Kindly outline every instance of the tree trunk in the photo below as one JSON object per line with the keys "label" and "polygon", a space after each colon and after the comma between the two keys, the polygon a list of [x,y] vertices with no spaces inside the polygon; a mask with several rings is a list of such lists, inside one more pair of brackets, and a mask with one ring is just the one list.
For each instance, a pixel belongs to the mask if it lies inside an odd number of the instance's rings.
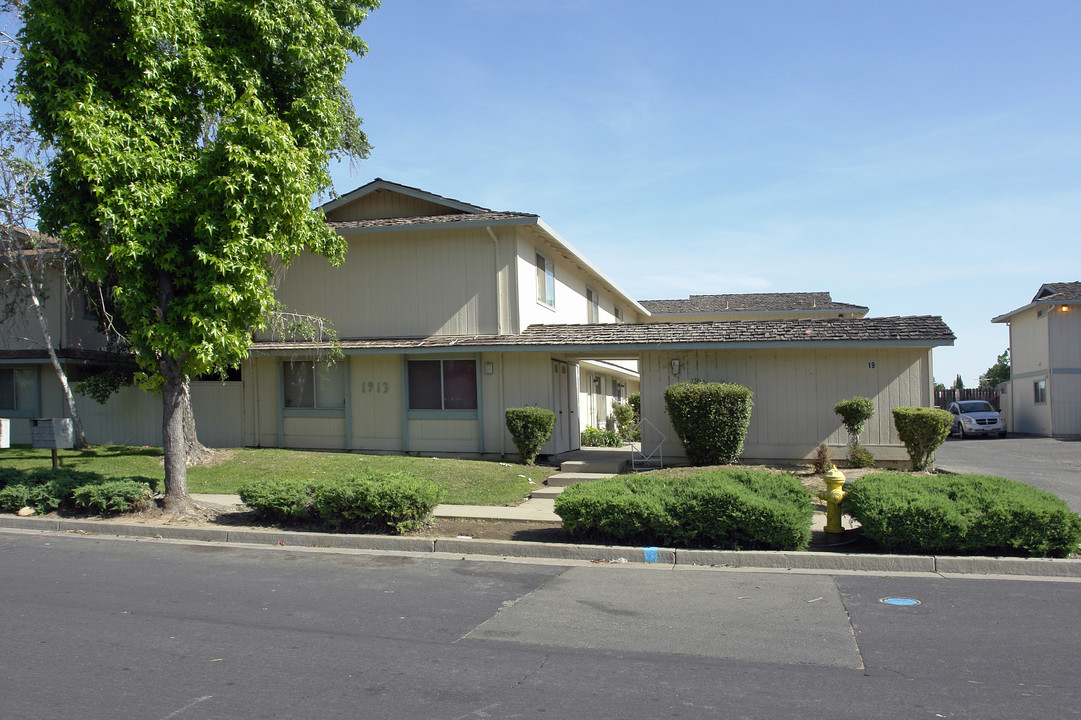
{"label": "tree trunk", "polygon": [[159,371],[164,379],[162,390],[163,406],[163,437],[165,484],[164,508],[167,512],[175,514],[185,514],[194,509],[187,488],[186,444],[184,416],[187,396],[185,392],[185,378],[180,369],[180,364],[175,358],[164,356],[158,360]]}
{"label": "tree trunk", "polygon": [[[52,342],[47,320],[35,285],[34,278],[24,253],[15,250],[10,243],[4,243],[9,255],[9,265],[16,255],[22,271],[26,289],[37,317],[45,346],[62,389],[69,414],[72,420],[74,439],[74,447],[81,450],[89,446],[77,411],[73,394]],[[13,237],[10,242],[15,242]]]}
{"label": "tree trunk", "polygon": [[191,402],[190,385],[189,378],[185,376],[183,384],[183,418],[185,462],[188,467],[200,465],[208,461],[213,453],[198,440],[195,420]]}

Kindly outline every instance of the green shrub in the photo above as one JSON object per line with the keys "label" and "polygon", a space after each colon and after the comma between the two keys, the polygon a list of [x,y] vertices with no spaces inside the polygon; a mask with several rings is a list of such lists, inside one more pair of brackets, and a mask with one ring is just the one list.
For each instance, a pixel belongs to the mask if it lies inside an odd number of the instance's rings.
{"label": "green shrub", "polygon": [[505,413],[505,422],[519,451],[521,462],[528,465],[534,464],[541,447],[549,438],[554,428],[555,415],[551,410],[535,407],[524,407],[520,408],[508,408]]}
{"label": "green shrub", "polygon": [[73,495],[76,488],[86,485],[101,484],[105,479],[96,473],[62,469],[38,469],[19,473],[21,478],[8,474],[6,486],[0,489],[0,509],[14,512],[26,506],[32,507],[38,515],[52,512],[73,504]]}
{"label": "green shrub", "polygon": [[9,484],[19,481],[25,477],[24,471],[9,467],[0,467],[0,489],[2,489]]}
{"label": "green shrub", "polygon": [[1081,518],[1058,497],[1028,485],[998,477],[971,475],[941,475],[917,477],[900,473],[875,473],[849,482],[845,505],[846,510],[861,523],[863,535],[886,549],[904,552],[959,554],[1020,554],[1043,557],[1064,557],[1077,550],[1081,537]]}
{"label": "green shrub", "polygon": [[954,417],[947,411],[935,408],[909,407],[896,407],[892,412],[896,429],[899,437],[906,447],[914,471],[922,471],[927,467],[935,450],[944,442],[950,431]]}
{"label": "green shrub", "polygon": [[284,523],[317,522],[330,529],[340,530],[384,532],[391,531],[401,532],[420,528],[444,495],[444,487],[433,481],[424,480],[404,473],[369,473],[359,476],[322,481],[295,480],[254,481],[241,486],[239,493],[242,501],[261,519]]}
{"label": "green shrub", "polygon": [[739,469],[725,469],[679,478],[656,475],[620,477],[570,486],[556,499],[556,511],[563,520],[564,530],[574,536],[582,536],[610,542],[650,544],[690,547],[804,549],[809,541],[812,511],[810,493],[793,474]]}
{"label": "green shrub", "polygon": [[749,388],[738,384],[695,381],[670,385],[665,391],[666,407],[676,433],[687,452],[688,458],[693,465],[705,465],[726,464],[734,462],[742,451],[751,416],[753,393]]}
{"label": "green shrub", "polygon": [[841,416],[842,421],[850,436],[850,442],[858,443],[858,437],[862,433],[864,425],[873,415],[875,410],[874,402],[870,398],[856,396],[850,399],[841,401],[836,404],[834,409],[835,413]]}
{"label": "green shrub", "polygon": [[633,392],[628,395],[627,404],[632,408],[634,421],[635,424],[640,423],[642,418],[641,415],[641,392]]}
{"label": "green shrub", "polygon": [[98,484],[84,485],[74,490],[73,501],[76,507],[101,514],[121,513],[145,509],[149,506],[153,495],[151,485],[146,478],[125,478],[108,480]]}
{"label": "green shrub", "polygon": [[437,483],[403,473],[376,474],[369,473],[360,476],[323,482],[315,486],[312,499],[312,506],[315,513],[327,528],[360,531],[386,532],[390,530],[398,533],[421,528],[443,496],[444,488]]}
{"label": "green shrub", "polygon": [[602,429],[593,427],[587,427],[581,434],[581,445],[592,447],[617,447],[623,444],[622,440],[617,433]]}
{"label": "green shrub", "polygon": [[299,522],[313,519],[312,498],[315,482],[306,480],[279,479],[253,481],[247,482],[239,488],[238,493],[243,503],[259,518],[273,522]]}
{"label": "green shrub", "polygon": [[628,403],[615,403],[613,406],[613,413],[616,423],[616,430],[620,439],[625,443],[638,441],[641,437],[641,431],[638,425],[640,421],[636,416],[634,408]]}
{"label": "green shrub", "polygon": [[849,446],[847,458],[849,467],[854,468],[871,468],[875,466],[876,462],[876,458],[864,447],[856,441]]}

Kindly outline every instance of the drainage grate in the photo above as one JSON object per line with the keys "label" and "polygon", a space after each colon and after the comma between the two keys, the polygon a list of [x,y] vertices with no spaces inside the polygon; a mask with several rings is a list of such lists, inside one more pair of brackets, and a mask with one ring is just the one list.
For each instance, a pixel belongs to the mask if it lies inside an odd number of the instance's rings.
{"label": "drainage grate", "polygon": [[880,602],[888,605],[901,606],[910,606],[919,605],[920,601],[916,599],[899,597],[885,597],[880,599]]}

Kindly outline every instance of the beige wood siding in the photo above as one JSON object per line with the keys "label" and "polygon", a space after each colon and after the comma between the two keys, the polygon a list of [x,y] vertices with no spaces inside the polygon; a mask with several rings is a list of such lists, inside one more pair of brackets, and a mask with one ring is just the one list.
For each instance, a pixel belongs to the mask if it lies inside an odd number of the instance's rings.
{"label": "beige wood siding", "polygon": [[1053,430],[1055,437],[1072,437],[1081,436],[1081,374],[1074,372],[1069,373],[1055,373],[1052,388],[1054,394],[1053,398],[1049,397],[1054,415],[1054,426]]}
{"label": "beige wood siding", "polygon": [[243,382],[224,382],[191,382],[192,409],[195,418],[197,434],[201,443],[209,447],[224,448],[240,447],[244,445],[245,407]]}
{"label": "beige wood siding", "polygon": [[[552,386],[552,356],[547,353],[498,353],[483,356],[494,363],[495,374],[484,385],[486,414],[485,419],[486,451],[516,454],[517,450],[505,423],[505,408],[532,406],[553,409]],[[551,440],[540,450],[543,455],[553,452],[553,444]]]}
{"label": "beige wood siding", "polygon": [[1056,370],[1081,371],[1081,306],[1074,305],[1061,307],[1048,311],[1048,331],[1051,336],[1051,366]]}
{"label": "beige wood siding", "polygon": [[329,318],[341,338],[490,334],[497,331],[496,290],[497,270],[503,256],[483,228],[419,233],[411,232],[350,236],[347,256],[341,267],[332,267],[325,259],[308,253],[298,258],[284,275],[278,295],[289,311]]}
{"label": "beige wood siding", "polygon": [[402,359],[400,355],[362,355],[347,358],[349,365],[352,416],[353,450],[401,451],[403,382]]}
{"label": "beige wood siding", "polygon": [[1046,313],[1042,318],[1038,316],[1039,309],[1034,308],[1017,315],[1010,321],[1011,355],[1011,368],[1015,376],[1048,368],[1048,326]]}
{"label": "beige wood siding", "polygon": [[[667,436],[664,448],[665,457],[686,457],[665,410],[663,392],[669,384],[697,379],[741,383],[755,391],[753,414],[742,457],[757,459],[809,459],[819,441],[843,449],[848,437],[832,407],[840,400],[856,396],[870,397],[876,404],[876,414],[868,423],[861,440],[878,458],[899,460],[907,457],[896,435],[890,411],[894,406],[930,406],[930,352],[919,348],[871,348],[865,349],[745,350],[642,353],[642,414]],[[642,438],[648,452],[661,439],[647,427]],[[671,360],[680,359],[680,374],[672,374]]]}
{"label": "beige wood siding", "polygon": [[284,420],[284,447],[299,449],[317,449],[346,450],[345,421],[341,418],[287,417]]}

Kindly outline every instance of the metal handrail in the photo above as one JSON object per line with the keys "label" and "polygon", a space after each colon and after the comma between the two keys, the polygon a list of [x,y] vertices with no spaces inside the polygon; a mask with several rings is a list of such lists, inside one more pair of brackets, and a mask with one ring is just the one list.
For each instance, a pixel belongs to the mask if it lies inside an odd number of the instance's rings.
{"label": "metal handrail", "polygon": [[663,468],[663,443],[668,439],[654,424],[644,417],[635,427],[634,430],[638,431],[638,436],[641,437],[640,433],[643,423],[647,423],[656,432],[661,435],[661,440],[653,450],[648,455],[643,452],[641,439],[637,444],[637,449],[634,442],[629,443],[631,450],[631,463],[632,471],[637,471],[639,465],[651,464],[656,461],[658,468]]}

